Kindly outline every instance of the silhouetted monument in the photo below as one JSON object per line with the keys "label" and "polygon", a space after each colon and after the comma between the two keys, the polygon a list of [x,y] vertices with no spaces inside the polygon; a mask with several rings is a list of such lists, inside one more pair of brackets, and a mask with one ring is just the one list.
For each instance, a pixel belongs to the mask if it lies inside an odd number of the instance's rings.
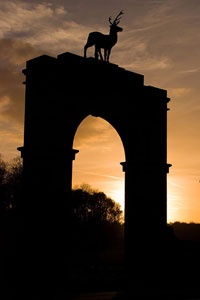
{"label": "silhouetted monument", "polygon": [[113,22],[111,21],[111,17],[109,17],[110,28],[110,32],[108,36],[99,32],[92,32],[89,34],[87,42],[84,48],[84,57],[86,58],[87,47],[88,48],[94,45],[95,47],[95,58],[98,59],[100,55],[100,59],[103,60],[103,57],[101,53],[101,48],[105,49],[104,50],[104,60],[108,62],[109,62],[110,53],[112,48],[117,42],[118,36],[117,37],[117,32],[121,32],[123,29],[120,27],[116,25],[118,25],[120,21],[120,17],[123,13],[123,11],[121,11],[117,16]]}
{"label": "silhouetted monument", "polygon": [[[165,239],[165,235],[167,220],[167,174],[170,166],[167,162],[167,104],[169,100],[166,90],[144,85],[144,76],[128,71],[118,66],[91,58],[87,59],[67,52],[60,55],[56,58],[45,55],[27,61],[27,66],[23,72],[26,77],[25,129],[24,134],[24,147],[19,148],[23,159],[25,192],[24,203],[22,203],[21,213],[25,219],[26,237],[26,251],[34,254],[34,258],[28,269],[34,268],[42,282],[47,277],[48,285],[54,275],[60,283],[65,284],[66,271],[62,270],[65,255],[70,249],[70,228],[71,202],[72,163],[78,150],[72,148],[74,137],[77,129],[81,122],[89,115],[103,118],[115,128],[121,138],[125,152],[126,161],[121,163],[125,176],[125,233],[126,259],[129,265],[134,265],[134,273],[137,269],[136,265],[141,265],[142,258],[144,268],[148,261],[152,260],[162,253],[162,244]],[[148,246],[148,253],[144,254]]]}

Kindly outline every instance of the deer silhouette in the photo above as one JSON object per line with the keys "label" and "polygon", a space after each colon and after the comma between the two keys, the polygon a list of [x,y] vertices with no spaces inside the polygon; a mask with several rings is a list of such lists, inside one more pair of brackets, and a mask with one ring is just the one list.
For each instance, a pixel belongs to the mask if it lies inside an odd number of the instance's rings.
{"label": "deer silhouette", "polygon": [[121,18],[120,16],[124,13],[121,10],[120,12],[112,23],[111,18],[110,16],[109,19],[110,27],[110,31],[109,35],[106,35],[99,32],[93,32],[89,33],[88,39],[86,44],[84,48],[84,57],[86,58],[87,47],[88,48],[92,46],[95,46],[95,58],[98,59],[100,55],[100,59],[103,60],[103,57],[101,52],[101,48],[104,49],[104,61],[109,62],[109,59],[112,47],[117,43],[118,37],[117,32],[120,32],[124,29],[116,25],[120,24],[119,23]]}

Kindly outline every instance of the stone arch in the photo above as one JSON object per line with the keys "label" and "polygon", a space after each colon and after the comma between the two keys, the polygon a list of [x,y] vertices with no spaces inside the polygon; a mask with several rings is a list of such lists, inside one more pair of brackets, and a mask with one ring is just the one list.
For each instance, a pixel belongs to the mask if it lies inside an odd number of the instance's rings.
{"label": "stone arch", "polygon": [[[125,176],[125,236],[126,256],[129,261],[134,259],[132,254],[136,251],[136,255],[141,256],[143,247],[147,242],[155,249],[153,245],[164,238],[167,222],[167,175],[170,166],[167,162],[167,104],[170,100],[167,96],[167,91],[154,87],[144,85],[144,76],[128,71],[113,64],[107,63],[90,58],[86,59],[70,53],[64,53],[55,58],[44,55],[28,61],[24,73],[26,77],[25,129],[24,134],[24,146],[18,149],[22,152],[24,171],[25,197],[26,201],[21,211],[25,218],[30,232],[37,232],[41,239],[44,232],[50,233],[55,245],[60,245],[59,249],[69,249],[69,244],[63,245],[63,236],[66,228],[70,228],[70,206],[72,171],[72,162],[75,158],[76,150],[72,149],[74,135],[80,122],[88,115],[98,116],[108,121],[116,130],[120,136],[124,146],[126,160],[122,165]],[[51,241],[47,239],[42,245],[42,249],[46,249]],[[37,224],[31,225],[37,215]],[[138,248],[133,246],[132,240],[136,241]],[[63,199],[68,199],[67,203]]]}

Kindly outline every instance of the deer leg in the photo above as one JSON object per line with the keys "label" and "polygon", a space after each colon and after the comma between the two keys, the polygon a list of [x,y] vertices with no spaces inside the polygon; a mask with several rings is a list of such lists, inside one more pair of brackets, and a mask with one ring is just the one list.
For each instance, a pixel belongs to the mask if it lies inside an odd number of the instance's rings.
{"label": "deer leg", "polygon": [[108,60],[107,59],[107,51],[108,50],[104,49],[104,61]]}
{"label": "deer leg", "polygon": [[87,42],[84,47],[84,56],[86,59],[86,53],[88,48],[94,45],[94,43],[90,38],[90,37],[89,35]]}
{"label": "deer leg", "polygon": [[103,60],[103,55],[102,57],[101,49],[99,47],[99,52],[98,50],[100,57],[100,59]]}
{"label": "deer leg", "polygon": [[84,48],[84,56],[86,59],[87,55],[86,57],[87,47],[88,49],[87,43]]}
{"label": "deer leg", "polygon": [[110,52],[111,54],[111,49],[108,49],[107,52],[107,62],[109,62]]}
{"label": "deer leg", "polygon": [[95,55],[94,55],[97,60],[99,55],[98,54],[98,49],[95,45]]}

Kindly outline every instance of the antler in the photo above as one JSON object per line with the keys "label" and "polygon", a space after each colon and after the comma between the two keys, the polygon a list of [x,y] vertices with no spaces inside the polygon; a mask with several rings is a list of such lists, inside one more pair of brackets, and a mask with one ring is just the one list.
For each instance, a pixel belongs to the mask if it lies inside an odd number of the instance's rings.
{"label": "antler", "polygon": [[111,21],[112,19],[110,15],[109,20],[109,22],[112,26],[113,23]]}
{"label": "antler", "polygon": [[[124,14],[123,10],[121,11],[120,12],[117,16],[113,22],[113,24],[117,24],[115,25],[119,24],[121,18],[120,15]],[[120,18],[119,19],[119,17],[120,17]]]}

